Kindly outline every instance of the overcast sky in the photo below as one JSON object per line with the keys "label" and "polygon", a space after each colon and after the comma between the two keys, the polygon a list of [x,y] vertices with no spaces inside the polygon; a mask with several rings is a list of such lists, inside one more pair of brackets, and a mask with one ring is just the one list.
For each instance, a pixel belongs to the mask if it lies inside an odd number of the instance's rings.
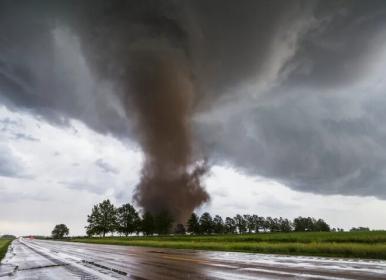
{"label": "overcast sky", "polygon": [[[119,12],[102,5],[103,1],[85,1],[83,6],[69,0],[67,6],[55,1],[33,1],[27,3],[0,0],[0,233],[27,234],[49,234],[55,224],[62,223],[69,225],[71,234],[83,234],[87,216],[94,204],[108,198],[118,205],[127,202],[135,203],[132,197],[139,182],[145,157],[141,126],[137,123],[138,109],[121,96],[132,86],[119,75],[137,66],[126,62],[137,58],[138,50],[183,60],[183,69],[188,68],[190,82],[195,90],[190,116],[193,158],[207,158],[211,170],[202,179],[211,200],[198,208],[197,212],[209,211],[223,216],[244,213],[293,218],[299,215],[321,217],[334,227],[368,226],[374,229],[386,229],[386,26],[386,3],[382,1],[239,1],[193,1],[182,4],[177,1],[120,7]],[[94,15],[105,15],[109,8],[114,12],[100,19]],[[94,14],[88,14],[87,5],[92,5]],[[122,55],[128,48],[130,55]]]}

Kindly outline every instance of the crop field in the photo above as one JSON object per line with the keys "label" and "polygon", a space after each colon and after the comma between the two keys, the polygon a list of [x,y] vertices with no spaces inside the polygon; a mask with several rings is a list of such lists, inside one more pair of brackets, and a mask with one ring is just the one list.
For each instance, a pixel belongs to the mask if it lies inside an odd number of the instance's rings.
{"label": "crop field", "polygon": [[178,236],[151,236],[147,237],[141,236],[124,237],[86,238],[72,238],[70,241],[103,244],[110,244],[132,246],[140,246],[164,248],[209,250],[260,253],[273,253],[293,255],[304,255],[334,257],[361,258],[372,259],[386,259],[386,231],[374,231],[370,232],[331,232],[265,233],[238,235],[215,235],[193,236],[186,235]]}
{"label": "crop field", "polygon": [[4,239],[0,238],[0,261],[2,260],[6,253],[9,245],[12,241],[11,239]]}

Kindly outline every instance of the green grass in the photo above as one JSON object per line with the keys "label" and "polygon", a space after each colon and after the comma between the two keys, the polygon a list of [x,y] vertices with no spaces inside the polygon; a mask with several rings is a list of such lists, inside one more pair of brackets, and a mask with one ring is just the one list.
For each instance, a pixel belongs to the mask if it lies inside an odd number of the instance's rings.
{"label": "green grass", "polygon": [[312,233],[265,233],[241,235],[178,236],[133,237],[79,238],[74,238],[70,241],[103,244],[109,244],[133,246],[139,246],[165,248],[210,250],[261,253],[273,253],[295,255],[305,255],[335,257],[362,258],[377,259],[386,259],[386,231],[375,231],[373,232],[350,232]]}
{"label": "green grass", "polygon": [[8,247],[12,241],[11,239],[4,239],[0,238],[0,261],[2,260],[6,253],[7,253]]}

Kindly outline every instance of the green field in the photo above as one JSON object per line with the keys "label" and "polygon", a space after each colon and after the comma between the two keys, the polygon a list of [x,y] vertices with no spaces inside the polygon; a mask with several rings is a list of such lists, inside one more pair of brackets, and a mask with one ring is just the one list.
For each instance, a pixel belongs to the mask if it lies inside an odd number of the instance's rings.
{"label": "green field", "polygon": [[361,258],[376,259],[386,259],[386,231],[374,231],[372,232],[321,232],[299,233],[266,233],[239,235],[217,235],[195,236],[165,236],[143,237],[126,237],[86,238],[74,238],[70,241],[103,244],[109,244],[133,246],[140,246],[164,248],[187,249],[245,252],[262,253],[273,253],[295,255],[306,255],[336,257]]}
{"label": "green field", "polygon": [[7,251],[8,247],[12,241],[11,239],[6,239],[0,238],[0,261],[2,260],[5,255]]}

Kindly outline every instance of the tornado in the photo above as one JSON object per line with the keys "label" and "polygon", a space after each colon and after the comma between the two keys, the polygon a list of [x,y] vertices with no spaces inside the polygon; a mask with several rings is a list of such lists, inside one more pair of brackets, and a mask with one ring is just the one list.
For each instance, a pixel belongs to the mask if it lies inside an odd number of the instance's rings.
{"label": "tornado", "polygon": [[208,200],[208,195],[202,186],[200,178],[206,173],[207,168],[204,162],[198,163],[194,161],[193,152],[191,124],[193,102],[195,94],[190,71],[184,58],[170,52],[162,53],[156,51],[136,53],[133,70],[128,78],[133,94],[128,94],[126,102],[136,108],[139,138],[145,157],[144,163],[141,175],[141,180],[136,189],[134,198],[145,210],[155,214],[166,211],[173,216],[176,222],[184,223],[191,212],[197,207]]}
{"label": "tornado", "polygon": [[127,116],[134,125],[135,137],[142,149],[144,158],[140,181],[134,192],[134,199],[142,209],[155,215],[166,212],[173,217],[175,223],[184,223],[193,210],[209,200],[209,196],[202,184],[202,177],[208,172],[208,165],[199,155],[197,147],[195,147],[192,132],[192,117],[198,96],[192,68],[192,29],[183,12],[183,5],[173,1],[160,2],[150,1],[130,3],[126,1],[116,1],[111,3],[106,1],[94,1],[91,9],[85,7],[80,9],[80,14],[76,14],[73,29],[78,36],[90,67],[99,78],[114,83],[114,92],[120,99]]}

